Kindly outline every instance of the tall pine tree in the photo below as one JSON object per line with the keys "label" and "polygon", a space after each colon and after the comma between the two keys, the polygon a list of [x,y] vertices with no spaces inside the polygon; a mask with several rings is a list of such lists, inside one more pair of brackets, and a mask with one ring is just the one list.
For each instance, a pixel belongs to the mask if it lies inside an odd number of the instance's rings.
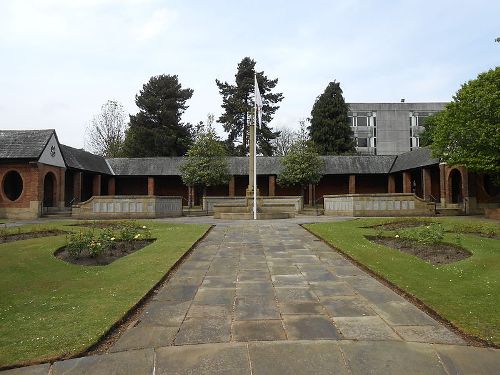
{"label": "tall pine tree", "polygon": [[188,107],[185,102],[192,97],[193,89],[182,89],[178,79],[177,75],[160,75],[151,77],[148,83],[144,84],[135,101],[140,110],[136,115],[130,115],[130,121],[126,136],[124,147],[124,154],[129,157],[172,156],[184,155],[192,142],[192,136],[191,125],[181,123],[181,116]]}
{"label": "tall pine tree", "polygon": [[352,130],[348,123],[348,107],[343,97],[339,82],[329,82],[329,84],[322,95],[318,96],[311,112],[311,125],[309,126],[310,136],[319,149],[320,154],[325,155],[334,155],[355,153],[355,145]]}
{"label": "tall pine tree", "polygon": [[[228,134],[227,144],[233,155],[237,155],[242,156],[247,155],[249,148],[249,134],[250,122],[249,112],[253,111],[254,103],[254,77],[256,61],[246,56],[238,65],[238,69],[235,78],[235,85],[216,80],[216,83],[222,96],[224,113],[220,117],[218,121],[223,124],[224,129]],[[263,102],[263,110],[261,127],[257,129],[257,141],[258,153],[268,156],[273,154],[273,148],[271,141],[279,135],[267,126],[272,119],[274,114],[280,107],[276,104],[282,101],[283,97],[282,93],[270,93],[277,85],[278,79],[271,80],[266,77],[263,72],[257,72],[257,79]]]}

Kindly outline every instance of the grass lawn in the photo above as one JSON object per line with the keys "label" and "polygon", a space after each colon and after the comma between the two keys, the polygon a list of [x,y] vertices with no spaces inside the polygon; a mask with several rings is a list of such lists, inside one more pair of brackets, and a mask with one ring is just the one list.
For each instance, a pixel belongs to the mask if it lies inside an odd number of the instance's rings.
{"label": "grass lawn", "polygon": [[[444,242],[461,245],[472,253],[471,257],[451,264],[435,266],[416,257],[382,245],[375,244],[366,239],[364,235],[377,235],[377,229],[363,227],[397,220],[398,219],[357,219],[343,222],[312,224],[304,226],[314,233],[381,276],[419,299],[464,332],[481,338],[499,346],[500,341],[500,241],[471,234],[445,233]],[[446,231],[461,225],[469,225],[472,220],[476,226],[479,221],[469,218],[441,218],[432,220],[443,224]],[[383,235],[394,236],[396,232],[384,231]],[[500,226],[489,221],[487,225],[497,227],[500,234]]]}
{"label": "grass lawn", "polygon": [[[147,247],[105,266],[81,266],[70,264],[53,257],[54,251],[65,244],[66,236],[39,238],[0,244],[0,367],[51,358],[82,351],[94,343],[159,281],[179,258],[209,229],[208,225],[171,224],[154,222],[144,222],[157,240]],[[43,224],[43,228],[55,228],[75,231],[80,229],[60,223]]]}

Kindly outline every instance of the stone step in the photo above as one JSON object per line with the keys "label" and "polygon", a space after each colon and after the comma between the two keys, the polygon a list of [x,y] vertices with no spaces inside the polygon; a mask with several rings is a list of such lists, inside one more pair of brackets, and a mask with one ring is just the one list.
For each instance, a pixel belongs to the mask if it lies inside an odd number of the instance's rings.
{"label": "stone step", "polygon": [[436,214],[440,216],[461,216],[465,214],[461,208],[436,208]]}

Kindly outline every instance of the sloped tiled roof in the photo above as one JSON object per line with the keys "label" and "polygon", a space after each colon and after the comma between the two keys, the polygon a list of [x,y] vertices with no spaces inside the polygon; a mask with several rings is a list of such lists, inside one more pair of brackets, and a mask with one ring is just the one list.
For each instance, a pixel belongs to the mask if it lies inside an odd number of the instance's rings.
{"label": "sloped tiled roof", "polygon": [[61,151],[67,167],[84,171],[88,171],[112,175],[113,173],[111,169],[110,169],[108,164],[104,158],[81,149],[77,149],[72,147],[60,144]]}
{"label": "sloped tiled roof", "polygon": [[42,153],[44,149],[51,137],[56,132],[52,129],[48,129],[44,130],[0,130],[0,159],[38,159]]}
{"label": "sloped tiled roof", "polygon": [[431,165],[439,164],[439,159],[434,158],[433,159],[431,149],[427,147],[423,147],[418,149],[398,155],[395,161],[393,166],[390,171],[392,173],[421,167]]}
{"label": "sloped tiled roof", "polygon": [[[108,159],[108,162],[116,175],[122,175],[127,176],[138,175],[142,176],[151,175],[180,175],[180,167],[186,158],[181,157],[154,157],[150,158],[120,158]],[[390,169],[394,162],[395,156],[324,156],[326,174],[378,174],[389,173]],[[278,174],[281,170],[281,157],[257,157],[257,173],[260,175],[267,175]],[[248,175],[248,157],[229,157],[228,160],[230,174],[235,175]]]}

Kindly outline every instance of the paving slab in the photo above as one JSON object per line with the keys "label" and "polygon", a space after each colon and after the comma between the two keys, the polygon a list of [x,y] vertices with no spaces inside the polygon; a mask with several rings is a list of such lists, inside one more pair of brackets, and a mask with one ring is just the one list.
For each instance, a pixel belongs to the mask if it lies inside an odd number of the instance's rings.
{"label": "paving slab", "polygon": [[441,360],[449,374],[458,375],[466,375],[470,374],[479,375],[498,375],[500,372],[500,350],[496,350],[487,348],[481,348],[454,346],[435,345],[434,347]]}
{"label": "paving slab", "polygon": [[280,310],[282,315],[315,315],[326,314],[324,307],[320,303],[316,302],[287,302],[279,304]]}
{"label": "paving slab", "polygon": [[266,320],[279,319],[280,317],[278,306],[274,298],[267,296],[246,296],[242,297],[237,297],[235,305],[235,320]]}
{"label": "paving slab", "polygon": [[333,374],[337,375],[348,375],[349,373],[343,360],[341,352],[335,342],[310,342],[289,342],[253,343],[249,344],[249,352],[252,368],[252,375],[281,375],[285,374],[306,375],[329,375]]}
{"label": "paving slab", "polygon": [[337,296],[323,300],[322,299],[322,304],[330,315],[333,317],[352,317],[373,316],[377,314],[371,309],[367,303],[354,296]]}
{"label": "paving slab", "polygon": [[170,285],[158,292],[158,293],[154,298],[155,300],[164,301],[189,301],[193,299],[198,289],[198,285],[191,285]]}
{"label": "paving slab", "polygon": [[240,342],[253,341],[269,341],[286,340],[286,335],[281,320],[269,320],[237,321],[233,322],[232,333],[233,340]]}
{"label": "paving slab", "polygon": [[191,303],[190,301],[183,302],[179,301],[154,301],[149,304],[139,318],[140,324],[144,325],[169,326],[178,327],[183,321]]}
{"label": "paving slab", "polygon": [[233,305],[234,301],[236,289],[234,288],[199,288],[198,292],[194,298],[194,302],[199,304],[214,305]]}
{"label": "paving slab", "polygon": [[200,305],[193,303],[189,309],[186,317],[191,318],[230,318],[232,314],[233,306],[231,305]]}
{"label": "paving slab", "polygon": [[172,345],[174,338],[178,331],[178,327],[150,326],[143,326],[139,325],[126,331],[112,347],[109,351],[113,352],[117,352],[126,350],[137,349],[161,347]]}
{"label": "paving slab", "polygon": [[438,325],[439,323],[428,315],[410,303],[404,300],[400,301],[393,301],[382,303],[374,303],[373,308],[389,325]]}
{"label": "paving slab", "polygon": [[333,317],[333,321],[344,337],[348,339],[361,340],[402,340],[379,316],[366,316],[364,317]]}
{"label": "paving slab", "polygon": [[228,318],[187,318],[183,323],[175,339],[174,344],[178,345],[212,343],[228,342],[230,341],[231,327],[231,320]]}
{"label": "paving slab", "polygon": [[466,343],[463,339],[444,326],[438,326],[434,325],[430,326],[423,326],[394,326],[393,328],[405,341],[418,342],[448,344],[465,345]]}
{"label": "paving slab", "polygon": [[155,375],[232,375],[236,374],[241,375],[250,375],[251,373],[246,344],[218,344],[216,345],[190,345],[179,347],[160,348],[156,350],[156,362]]}
{"label": "paving slab", "polygon": [[283,318],[288,339],[293,340],[331,339],[340,339],[342,336],[329,318],[323,315],[284,315]]}
{"label": "paving slab", "polygon": [[49,371],[49,364],[43,364],[39,365],[36,365],[27,367],[23,367],[4,371],[1,371],[2,375],[48,375]]}
{"label": "paving slab", "polygon": [[275,288],[276,294],[278,299],[280,303],[285,302],[317,302],[318,298],[313,294],[309,288],[283,288]]}
{"label": "paving slab", "polygon": [[352,375],[363,375],[370,374],[393,375],[411,374],[418,375],[449,375],[442,366],[435,352],[431,346],[414,343],[394,342],[388,342],[380,341],[375,344],[368,342],[340,341],[339,346],[344,353]]}
{"label": "paving slab", "polygon": [[56,362],[53,367],[52,375],[79,375],[86,374],[99,375],[120,374],[124,375],[153,374],[154,353],[154,349],[143,349],[141,350],[133,350],[102,355],[85,357]]}

